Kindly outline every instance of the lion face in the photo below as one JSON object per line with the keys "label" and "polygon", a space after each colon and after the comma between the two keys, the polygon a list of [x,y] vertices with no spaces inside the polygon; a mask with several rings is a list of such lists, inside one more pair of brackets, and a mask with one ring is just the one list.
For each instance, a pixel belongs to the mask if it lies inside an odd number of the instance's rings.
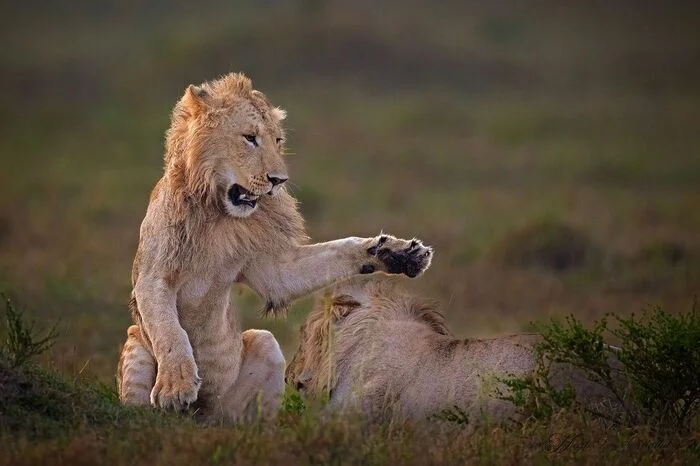
{"label": "lion face", "polygon": [[285,374],[285,382],[306,395],[332,390],[333,381],[328,380],[333,371],[333,361],[331,340],[336,332],[340,331],[344,327],[347,317],[359,308],[360,304],[351,296],[340,294],[323,300],[314,308],[305,322],[301,326],[299,336],[299,347],[292,360],[288,365]]}
{"label": "lion face", "polygon": [[287,366],[285,373],[285,383],[306,394],[306,390],[310,387],[314,373],[319,369],[316,367],[319,358],[313,356],[322,353],[322,348],[317,347],[319,342],[324,346],[326,346],[321,333],[321,326],[316,322],[307,322],[301,326],[299,337],[299,347],[292,360]]}
{"label": "lion face", "polygon": [[190,85],[173,112],[173,121],[168,136],[168,162],[177,165],[178,159],[185,160],[179,164],[185,173],[183,177],[188,196],[219,206],[226,214],[237,217],[246,217],[252,214],[263,200],[262,196],[275,195],[288,178],[286,165],[283,158],[285,137],[281,124],[286,112],[272,106],[262,93],[252,89],[252,82],[241,74],[229,74],[220,79],[197,86]]}
{"label": "lion face", "polygon": [[288,180],[287,170],[282,156],[284,148],[284,137],[279,123],[266,108],[255,105],[253,101],[241,99],[222,119],[221,124],[212,128],[211,141],[212,145],[220,149],[223,154],[219,159],[215,172],[218,178],[220,199],[225,211],[236,217],[246,217],[256,210],[260,196],[277,194],[284,182]]}

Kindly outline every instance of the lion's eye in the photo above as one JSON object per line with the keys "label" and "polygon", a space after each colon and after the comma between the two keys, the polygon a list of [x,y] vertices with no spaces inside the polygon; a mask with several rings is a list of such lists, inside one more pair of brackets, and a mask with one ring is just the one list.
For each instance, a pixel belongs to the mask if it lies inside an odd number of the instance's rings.
{"label": "lion's eye", "polygon": [[276,142],[279,144],[283,142],[283,138],[276,138]]}
{"label": "lion's eye", "polygon": [[256,136],[252,135],[243,135],[247,142],[251,144],[256,147],[258,146],[258,142],[257,141]]}

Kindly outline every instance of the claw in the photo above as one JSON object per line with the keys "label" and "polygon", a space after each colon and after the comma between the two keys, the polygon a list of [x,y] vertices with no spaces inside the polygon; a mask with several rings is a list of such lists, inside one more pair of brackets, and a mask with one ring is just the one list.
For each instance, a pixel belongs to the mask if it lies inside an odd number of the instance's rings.
{"label": "claw", "polygon": [[378,239],[377,244],[367,249],[368,254],[373,255],[371,256],[376,256],[379,250],[380,246],[387,242],[389,236],[385,235],[381,235]]}

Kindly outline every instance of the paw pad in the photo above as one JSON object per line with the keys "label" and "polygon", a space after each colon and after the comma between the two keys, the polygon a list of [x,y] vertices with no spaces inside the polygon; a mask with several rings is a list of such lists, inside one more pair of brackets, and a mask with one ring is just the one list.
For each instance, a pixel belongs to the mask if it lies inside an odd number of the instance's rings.
{"label": "paw pad", "polygon": [[376,267],[374,265],[370,264],[365,264],[361,266],[360,274],[368,274],[372,273],[376,271]]}
{"label": "paw pad", "polygon": [[[388,236],[382,235],[378,239],[376,244],[367,250],[368,254],[377,258],[384,265],[383,270],[391,274],[404,274],[412,278],[417,276],[428,268],[430,264],[432,253],[432,249],[422,244],[421,240],[415,239],[409,241],[394,239],[390,242]],[[375,269],[371,269],[365,264],[362,268],[360,273],[372,273]]]}

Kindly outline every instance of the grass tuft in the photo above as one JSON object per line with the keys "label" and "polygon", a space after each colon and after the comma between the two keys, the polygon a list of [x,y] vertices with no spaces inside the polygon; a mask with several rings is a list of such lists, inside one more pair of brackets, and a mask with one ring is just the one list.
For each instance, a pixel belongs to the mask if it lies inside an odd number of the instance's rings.
{"label": "grass tuft", "polygon": [[5,341],[2,350],[7,353],[7,357],[13,367],[17,367],[23,365],[30,359],[48,350],[53,346],[58,335],[55,325],[41,336],[36,329],[34,322],[27,322],[24,318],[23,312],[17,309],[10,299],[3,294],[2,297],[5,302],[5,316],[3,328],[5,335]]}

